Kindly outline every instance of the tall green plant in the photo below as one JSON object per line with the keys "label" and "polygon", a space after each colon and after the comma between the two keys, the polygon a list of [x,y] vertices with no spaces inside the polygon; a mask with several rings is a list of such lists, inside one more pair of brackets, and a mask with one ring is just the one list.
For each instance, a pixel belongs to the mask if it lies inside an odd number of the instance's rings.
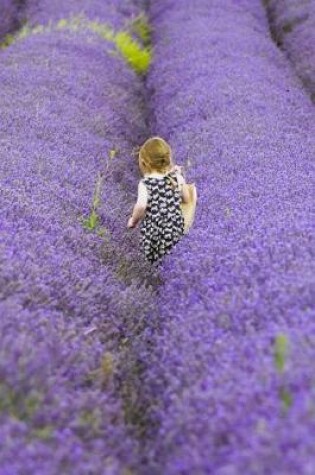
{"label": "tall green plant", "polygon": [[83,227],[91,231],[95,230],[99,223],[99,216],[97,210],[98,207],[100,203],[101,188],[103,183],[103,175],[99,172],[98,175],[95,187],[90,215],[85,219],[83,221]]}
{"label": "tall green plant", "polygon": [[289,352],[289,342],[287,336],[283,334],[278,334],[275,340],[274,347],[274,362],[278,373],[281,379],[279,390],[279,397],[283,408],[286,412],[289,409],[293,402],[292,395],[284,379],[285,369]]}

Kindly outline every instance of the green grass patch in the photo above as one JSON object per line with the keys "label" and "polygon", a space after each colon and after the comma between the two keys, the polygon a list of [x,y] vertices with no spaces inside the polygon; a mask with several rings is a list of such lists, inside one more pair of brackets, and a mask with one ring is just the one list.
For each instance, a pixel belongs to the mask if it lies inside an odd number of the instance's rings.
{"label": "green grass patch", "polygon": [[121,55],[125,60],[138,74],[142,74],[146,73],[149,67],[151,60],[151,49],[144,47],[142,47],[140,43],[132,37],[130,33],[123,31],[116,34],[114,38],[114,41],[117,49]]}

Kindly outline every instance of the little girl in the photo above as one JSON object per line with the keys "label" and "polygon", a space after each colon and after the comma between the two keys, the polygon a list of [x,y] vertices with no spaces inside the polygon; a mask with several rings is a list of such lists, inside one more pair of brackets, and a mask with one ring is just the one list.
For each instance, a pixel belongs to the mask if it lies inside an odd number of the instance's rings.
{"label": "little girl", "polygon": [[141,219],[141,244],[146,259],[152,263],[156,261],[169,252],[182,236],[184,231],[184,220],[180,205],[182,201],[188,203],[189,197],[184,186],[185,181],[179,167],[173,165],[171,149],[167,142],[157,136],[147,140],[140,149],[139,156],[139,167],[143,177],[138,186],[138,197],[131,216],[128,221],[127,228],[135,228]]}

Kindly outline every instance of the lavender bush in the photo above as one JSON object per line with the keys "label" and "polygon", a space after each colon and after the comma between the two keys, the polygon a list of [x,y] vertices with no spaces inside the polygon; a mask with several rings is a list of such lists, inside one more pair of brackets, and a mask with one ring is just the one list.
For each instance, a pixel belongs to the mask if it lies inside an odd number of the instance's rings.
{"label": "lavender bush", "polygon": [[[163,286],[159,289],[158,314],[149,314],[145,331],[133,344],[145,368],[138,388],[139,406],[144,408],[149,424],[144,437],[146,442],[143,473],[232,475],[243,473],[312,474],[315,469],[315,459],[312,445],[314,426],[314,408],[313,397],[315,377],[312,361],[315,357],[314,336],[314,275],[312,210],[313,198],[311,179],[315,121],[312,105],[286,59],[271,40],[263,7],[259,1],[198,2],[167,0],[150,5],[154,31],[155,59],[149,78],[153,131],[169,140],[175,152],[177,162],[187,165],[189,180],[196,181],[200,196],[195,226],[165,261],[162,270]],[[285,335],[291,347],[285,371],[280,372],[274,356],[279,335]]]}
{"label": "lavender bush", "polygon": [[311,0],[307,0],[302,2],[298,0],[265,0],[265,2],[271,23],[271,31],[276,41],[284,50],[293,64],[297,73],[310,93],[313,100],[315,101],[315,66],[314,62],[315,50],[315,4]]}
{"label": "lavender bush", "polygon": [[[1,436],[0,445],[0,475],[27,474],[128,474],[137,463],[138,443],[131,438],[125,414],[131,412],[127,404],[128,393],[120,389],[121,365],[124,360],[130,332],[140,328],[144,313],[151,305],[151,292],[145,272],[134,249],[136,237],[125,235],[125,222],[133,197],[130,192],[136,188],[135,166],[130,154],[133,146],[143,141],[145,134],[143,115],[142,83],[120,59],[108,53],[109,45],[90,31],[48,31],[38,35],[31,35],[2,51],[0,57],[1,161],[0,310],[0,401]],[[101,224],[90,231],[82,224],[96,204]],[[93,199],[95,184],[100,173],[104,176],[100,200]],[[116,22],[123,20],[123,14],[118,11]],[[115,14],[113,1],[111,15]]]}

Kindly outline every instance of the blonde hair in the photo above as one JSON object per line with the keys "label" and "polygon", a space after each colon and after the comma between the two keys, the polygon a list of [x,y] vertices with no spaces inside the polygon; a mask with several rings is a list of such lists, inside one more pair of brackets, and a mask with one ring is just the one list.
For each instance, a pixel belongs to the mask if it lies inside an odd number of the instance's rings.
{"label": "blonde hair", "polygon": [[171,149],[169,145],[166,141],[159,137],[152,137],[145,142],[140,149],[139,154],[139,167],[142,174],[143,175],[147,173],[157,172],[160,173],[165,173],[171,169],[172,165],[172,154]]}

